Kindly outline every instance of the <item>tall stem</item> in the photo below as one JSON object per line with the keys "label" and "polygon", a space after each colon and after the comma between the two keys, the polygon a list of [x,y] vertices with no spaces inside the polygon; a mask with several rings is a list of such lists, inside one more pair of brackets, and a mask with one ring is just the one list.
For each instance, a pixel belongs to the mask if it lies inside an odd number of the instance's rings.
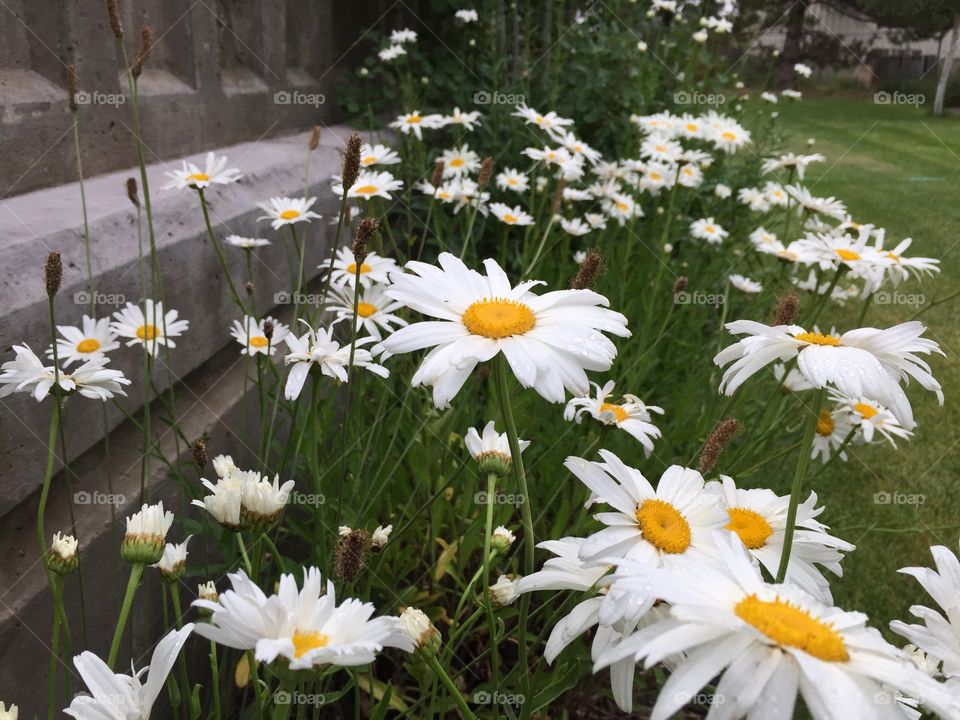
{"label": "tall stem", "polygon": [[229,288],[232,298],[242,312],[246,311],[243,303],[233,281],[231,274],[227,265],[223,251],[214,233],[210,219],[204,192],[203,188],[197,188],[207,232],[215,251]]}
{"label": "tall stem", "polygon": [[433,671],[455,700],[463,716],[469,720],[475,720],[475,716],[467,704],[461,692],[453,682],[445,670],[439,662],[435,654],[429,653],[424,653],[424,656]]}
{"label": "tall stem", "polygon": [[108,667],[114,668],[124,630],[131,609],[134,596],[144,569],[144,565],[140,563],[134,563],[132,566],[123,602],[108,657]]}
{"label": "tall stem", "polygon": [[[490,578],[491,541],[493,532],[494,498],[496,491],[497,475],[489,472],[487,480],[487,500],[484,545],[483,566],[483,594],[489,629],[489,639],[491,659],[492,683],[494,688],[500,688],[499,665],[499,656],[497,638],[497,627],[492,600],[489,592]],[[495,716],[497,712],[496,703],[493,706]]]}

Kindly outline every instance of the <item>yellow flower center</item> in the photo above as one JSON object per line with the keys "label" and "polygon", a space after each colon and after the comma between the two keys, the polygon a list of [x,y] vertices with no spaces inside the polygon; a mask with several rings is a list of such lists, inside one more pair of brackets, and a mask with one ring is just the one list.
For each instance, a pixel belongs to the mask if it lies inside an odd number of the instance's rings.
{"label": "yellow flower center", "polygon": [[505,213],[503,216],[503,222],[510,224],[514,224],[518,221],[518,217],[510,213]]}
{"label": "yellow flower center", "polygon": [[416,114],[408,117],[405,121],[409,124],[419,124],[422,120],[422,115]]}
{"label": "yellow flower center", "polygon": [[450,199],[451,195],[448,192],[444,191],[439,191],[437,194],[437,198],[444,200]]}
{"label": "yellow flower center", "polygon": [[704,227],[704,231],[708,234],[713,234],[716,232],[716,228],[712,225],[708,225]]}
{"label": "yellow flower center", "polygon": [[767,540],[774,532],[764,517],[752,510],[744,508],[730,508],[728,512],[730,520],[725,527],[737,534],[745,546],[750,549],[758,549],[764,546]]}
{"label": "yellow flower center", "polygon": [[288,209],[280,213],[279,217],[284,220],[291,220],[299,217],[301,213],[299,211],[292,209]]}
{"label": "yellow flower center", "polygon": [[739,602],[734,609],[736,615],[762,633],[779,646],[796,648],[827,662],[844,662],[850,659],[842,635],[831,625],[811,616],[807,611],[778,598],[772,601],[764,601],[751,594]]}
{"label": "yellow flower center", "polygon": [[[360,264],[360,273],[363,274],[368,273],[372,271],[372,267],[365,263]],[[357,267],[356,263],[350,263],[346,269],[348,273],[355,275],[357,272]]]}
{"label": "yellow flower center", "polygon": [[515,186],[519,184],[519,181],[515,178],[508,178],[506,181],[507,184],[511,186]]}
{"label": "yellow flower center", "polygon": [[373,155],[369,155],[362,158],[361,163],[366,166],[370,165],[375,164],[378,160],[377,156]]}
{"label": "yellow flower center", "polygon": [[76,347],[77,352],[84,353],[93,353],[101,347],[101,343],[96,338],[88,338],[79,342]]}
{"label": "yellow flower center", "polygon": [[686,129],[690,132],[695,132],[698,130],[698,126],[694,123],[689,123],[686,125]]}
{"label": "yellow flower center", "polygon": [[629,418],[629,414],[622,406],[605,402],[600,405],[600,413],[612,413],[614,416],[617,423],[621,423]]}
{"label": "yellow flower center", "polygon": [[475,302],[469,306],[462,316],[462,322],[470,333],[493,339],[498,339],[526,333],[535,326],[536,320],[534,313],[528,306],[513,300],[495,298]]}
{"label": "yellow flower center", "polygon": [[654,181],[659,181],[662,177],[661,173],[655,172],[650,172],[649,177]]}
{"label": "yellow flower center", "polygon": [[667,147],[666,146],[661,144],[662,145],[659,145],[655,146],[655,150],[659,153],[663,153],[667,151]]}
{"label": "yellow flower center", "polygon": [[367,318],[373,315],[378,312],[378,308],[374,305],[369,303],[363,302],[359,302],[357,306],[357,312],[360,317]]}
{"label": "yellow flower center", "polygon": [[628,211],[630,207],[628,203],[621,201],[616,202],[616,206],[620,211],[624,212]]}
{"label": "yellow flower center", "polygon": [[354,190],[355,193],[361,195],[369,195],[373,194],[377,192],[379,188],[374,185],[365,185],[359,187]]}
{"label": "yellow flower center", "polygon": [[835,422],[830,411],[826,410],[822,410],[817,421],[816,430],[817,434],[823,437],[828,437],[832,435],[835,429]]}
{"label": "yellow flower center", "polygon": [[842,260],[847,261],[853,261],[862,259],[860,255],[854,251],[847,249],[840,248],[834,251]]}
{"label": "yellow flower center", "polygon": [[861,415],[864,419],[869,420],[878,414],[878,410],[870,405],[863,403],[857,403],[853,405],[854,410]]}
{"label": "yellow flower center", "polygon": [[793,336],[798,340],[806,343],[824,346],[833,346],[835,347],[840,345],[840,338],[829,334],[824,334],[817,332],[803,332]]}
{"label": "yellow flower center", "polygon": [[293,635],[292,640],[294,647],[294,654],[296,658],[300,658],[311,650],[324,647],[328,645],[330,640],[329,636],[318,631],[302,632],[298,630]]}
{"label": "yellow flower center", "polygon": [[650,543],[663,552],[673,554],[683,553],[689,546],[691,541],[691,533],[689,524],[676,508],[669,503],[658,499],[647,499],[637,509],[635,515],[643,536]]}
{"label": "yellow flower center", "polygon": [[899,263],[902,259],[900,256],[892,252],[887,252],[886,255],[887,258]]}
{"label": "yellow flower center", "polygon": [[197,173],[187,176],[185,179],[188,181],[194,182],[209,181],[209,176],[204,173]]}
{"label": "yellow flower center", "polygon": [[139,327],[136,331],[136,336],[142,340],[152,340],[157,336],[158,332],[156,326],[150,324],[146,324]]}
{"label": "yellow flower center", "polygon": [[722,138],[729,141],[733,141],[737,139],[736,134],[730,131],[726,131],[720,134]]}
{"label": "yellow flower center", "polygon": [[269,340],[265,336],[261,336],[251,336],[249,340],[250,346],[258,348],[265,347],[269,346]]}
{"label": "yellow flower center", "polygon": [[465,159],[457,157],[450,160],[449,165],[452,167],[462,167],[465,163]]}

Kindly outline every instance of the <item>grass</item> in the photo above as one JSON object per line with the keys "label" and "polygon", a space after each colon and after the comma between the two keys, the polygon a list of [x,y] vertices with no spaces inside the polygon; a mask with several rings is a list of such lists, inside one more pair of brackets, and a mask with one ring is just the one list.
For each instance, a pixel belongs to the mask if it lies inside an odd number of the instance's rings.
{"label": "grass", "polygon": [[[910,604],[927,601],[915,580],[893,572],[903,566],[930,564],[928,545],[945,544],[956,550],[960,525],[960,420],[958,358],[960,351],[960,299],[930,307],[932,303],[960,290],[957,262],[960,257],[960,208],[955,197],[960,174],[960,119],[931,117],[922,107],[874,105],[869,97],[813,97],[781,108],[789,148],[803,153],[807,138],[816,138],[814,149],[826,155],[827,161],[810,167],[806,183],[817,196],[835,195],[844,200],[854,219],[885,227],[889,245],[913,236],[912,254],[941,258],[942,273],[935,278],[901,284],[900,293],[922,295],[918,304],[871,305],[866,324],[882,327],[919,315],[948,356],[933,360],[934,373],[943,385],[947,403],[940,409],[934,396],[913,385],[908,391],[915,404],[917,434],[897,450],[887,447],[855,448],[847,464],[828,471],[814,488],[828,509],[824,516],[839,536],[857,544],[856,557],[847,560],[845,577],[833,585],[837,604],[869,613],[875,625],[883,628],[891,618],[906,618]],[[922,505],[876,503],[876,493],[895,492],[923,497]],[[860,307],[851,307],[845,317],[835,318],[839,329],[854,325]]]}

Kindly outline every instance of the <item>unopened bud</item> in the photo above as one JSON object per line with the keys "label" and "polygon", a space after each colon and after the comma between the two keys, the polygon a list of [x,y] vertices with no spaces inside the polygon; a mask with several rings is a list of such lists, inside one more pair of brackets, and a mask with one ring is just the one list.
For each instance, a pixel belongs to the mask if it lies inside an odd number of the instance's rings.
{"label": "unopened bud", "polygon": [[504,552],[512,545],[516,538],[513,532],[503,526],[498,526],[493,532],[491,538],[491,544],[493,548],[499,552]]}
{"label": "unopened bud", "polygon": [[403,610],[398,620],[399,628],[414,642],[415,650],[433,654],[439,650],[441,643],[440,633],[430,620],[427,615],[417,608],[408,607]]}
{"label": "unopened bud", "polygon": [[503,607],[512,604],[517,598],[515,587],[516,580],[507,575],[500,575],[496,583],[488,588],[488,594],[492,604],[496,607]]}
{"label": "unopened bud", "polygon": [[59,575],[68,575],[77,569],[79,563],[78,550],[78,541],[71,535],[63,535],[58,531],[53,537],[51,546],[45,559],[48,569]]}

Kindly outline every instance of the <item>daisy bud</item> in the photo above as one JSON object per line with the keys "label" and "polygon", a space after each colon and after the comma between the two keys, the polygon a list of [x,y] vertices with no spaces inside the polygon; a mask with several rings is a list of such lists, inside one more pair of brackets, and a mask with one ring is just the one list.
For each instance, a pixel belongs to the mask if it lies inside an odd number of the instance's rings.
{"label": "daisy bud", "polygon": [[68,102],[71,112],[75,112],[78,110],[77,95],[79,91],[78,84],[78,79],[75,65],[71,64],[66,67],[66,81],[68,92]]}
{"label": "daisy bud", "polygon": [[359,267],[363,262],[367,256],[368,247],[372,238],[379,230],[379,222],[374,218],[365,218],[360,221],[352,248],[355,264]]}
{"label": "daisy bud", "polygon": [[68,575],[77,569],[79,561],[78,552],[78,541],[71,535],[63,535],[58,531],[53,537],[51,546],[46,557],[46,564],[49,570],[59,575]]}
{"label": "daisy bud", "polygon": [[417,651],[434,654],[438,651],[441,645],[440,633],[430,620],[427,615],[417,608],[405,608],[399,617],[398,622],[400,629],[413,640]]}
{"label": "daisy bud", "polygon": [[510,530],[503,526],[498,526],[493,532],[491,538],[491,544],[494,549],[501,553],[506,551],[512,544],[515,540],[515,536]]}
{"label": "daisy bud", "polygon": [[718,423],[714,430],[708,438],[701,452],[698,463],[698,470],[702,475],[712,471],[724,448],[741,427],[740,421],[734,418],[726,418]]}
{"label": "daisy bud", "polygon": [[117,40],[123,40],[123,31],[119,16],[116,0],[106,0],[106,4],[107,8],[110,26],[114,35]]}
{"label": "daisy bud", "polygon": [[60,252],[52,251],[48,255],[45,265],[45,279],[46,291],[49,297],[53,297],[59,290],[62,282],[63,270]]}
{"label": "daisy bud", "polygon": [[191,446],[191,450],[194,462],[199,472],[203,472],[207,462],[208,457],[207,452],[207,437],[204,435],[194,441]]}
{"label": "daisy bud", "polygon": [[592,248],[588,250],[577,271],[570,281],[570,289],[581,290],[591,288],[603,263],[603,258],[596,248]]}
{"label": "daisy bud", "polygon": [[[492,175],[494,164],[493,157],[487,156],[482,161],[478,176],[478,184],[480,191],[485,190],[488,185]],[[439,165],[443,165],[442,161],[440,161]],[[441,177],[442,175],[442,168],[441,170]]]}
{"label": "daisy bud", "polygon": [[359,134],[353,133],[348,138],[344,155],[342,169],[342,179],[344,192],[354,185],[359,174],[361,148],[362,144]]}
{"label": "daisy bud", "polygon": [[507,575],[500,575],[496,583],[488,588],[489,597],[492,603],[496,607],[503,607],[511,604],[516,600],[517,596],[515,589],[515,584],[516,580]]}
{"label": "daisy bud", "polygon": [[245,285],[245,291],[248,296],[252,296],[254,292],[255,286],[253,282],[248,281]]}
{"label": "daisy bud", "polygon": [[353,530],[349,534],[340,537],[336,546],[334,560],[334,572],[337,578],[343,582],[351,582],[357,578],[365,566],[371,546],[371,539],[369,533],[364,530]]}
{"label": "daisy bud", "polygon": [[[493,474],[503,478],[512,472],[512,456],[508,438],[506,434],[496,432],[494,421],[489,421],[481,432],[474,428],[469,428],[464,439],[467,448],[472,458],[478,463],[480,472],[486,475]],[[519,440],[521,453],[530,445],[529,441]]]}
{"label": "daisy bud", "polygon": [[776,308],[775,325],[791,325],[796,318],[799,307],[799,301],[798,297],[795,293],[791,292],[780,297]]}
{"label": "daisy bud", "polygon": [[264,336],[268,341],[272,340],[275,328],[275,323],[269,318],[264,320],[262,327],[262,329]]}
{"label": "daisy bud", "polygon": [[377,549],[379,549],[385,546],[389,540],[389,537],[393,530],[393,526],[392,524],[385,527],[379,526],[376,528],[371,537],[372,546]]}
{"label": "daisy bud", "polygon": [[318,125],[313,125],[311,136],[308,143],[308,149],[311,151],[315,150],[318,146],[320,141],[321,131],[321,127]]}
{"label": "daisy bud", "polygon": [[676,280],[673,289],[673,294],[675,297],[680,294],[684,293],[688,286],[689,281],[687,276],[679,276]]}
{"label": "daisy bud", "polygon": [[438,160],[435,162],[434,171],[431,180],[431,185],[435,188],[441,185],[445,168],[445,164],[443,160]]}
{"label": "daisy bud", "polygon": [[136,178],[131,177],[126,180],[126,190],[128,198],[135,207],[140,207],[140,203],[138,195],[138,188]]}
{"label": "daisy bud", "polygon": [[181,544],[166,543],[163,554],[159,561],[151,566],[159,569],[164,580],[168,582],[175,582],[181,578],[185,570],[187,554],[187,545],[191,537],[189,535]]}
{"label": "daisy bud", "polygon": [[146,25],[141,28],[141,44],[140,49],[131,67],[131,73],[134,78],[139,78],[143,70],[143,66],[149,57],[154,43],[154,29],[150,26]]}
{"label": "daisy bud", "polygon": [[166,534],[172,524],[174,516],[172,512],[164,512],[162,501],[155,505],[143,504],[141,510],[126,518],[126,532],[121,549],[121,556],[130,563],[148,565],[153,565],[159,562],[164,554]]}
{"label": "daisy bud", "polygon": [[198,598],[211,602],[219,602],[219,596],[214,581],[208,581],[205,583],[198,585]]}

